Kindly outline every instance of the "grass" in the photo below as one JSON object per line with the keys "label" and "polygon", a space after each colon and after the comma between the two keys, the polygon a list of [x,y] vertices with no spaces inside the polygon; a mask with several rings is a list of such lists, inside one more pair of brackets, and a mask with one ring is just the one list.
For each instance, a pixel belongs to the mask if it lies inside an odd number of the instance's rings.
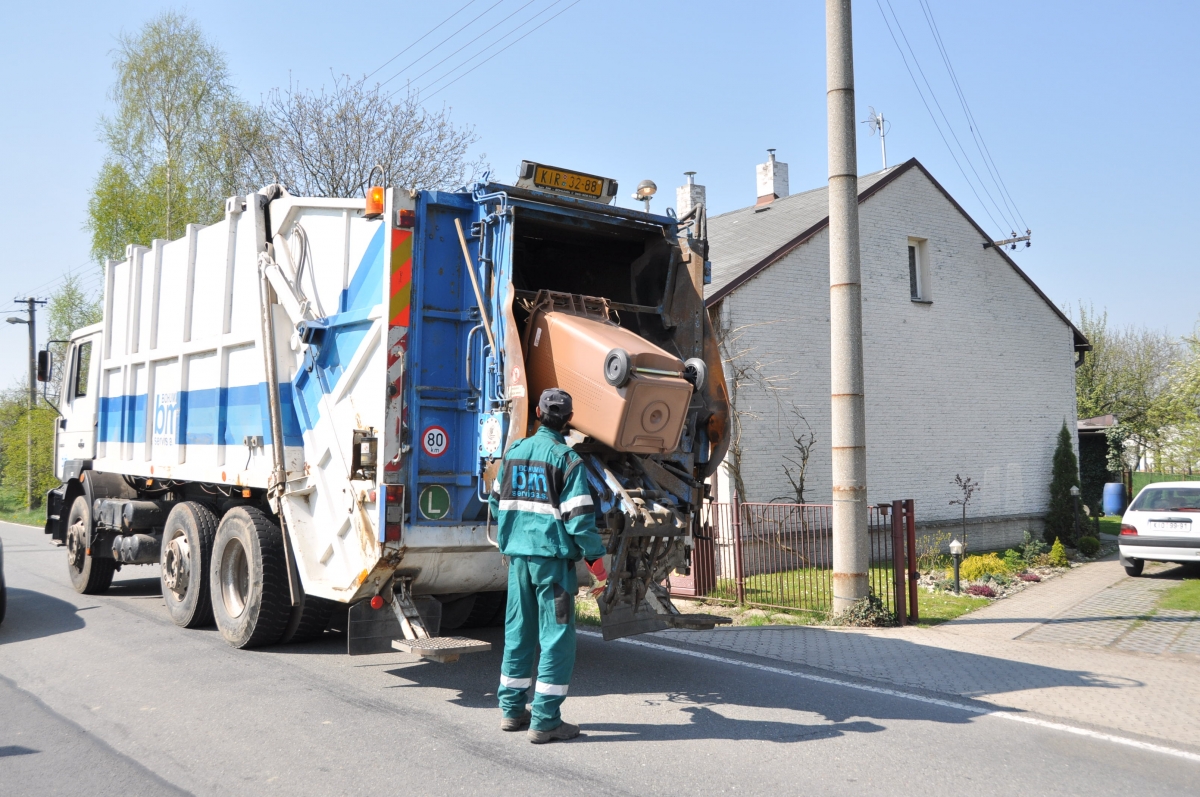
{"label": "grass", "polygon": [[24,504],[15,505],[7,501],[0,501],[0,521],[17,523],[41,527],[45,525],[46,520],[44,506],[31,511],[26,510]]}
{"label": "grass", "polygon": [[1121,519],[1119,516],[1106,516],[1099,519],[1100,529],[1101,533],[1115,536],[1119,535]]}
{"label": "grass", "polygon": [[1200,579],[1188,579],[1166,591],[1158,603],[1158,608],[1188,611],[1200,612]]}
{"label": "grass", "polygon": [[[828,609],[826,602],[831,597],[830,582],[830,570],[818,568],[800,568],[791,570],[745,577],[745,599],[748,604],[755,604],[763,607],[823,612]],[[870,582],[877,594],[886,591],[890,594],[892,587],[892,566],[871,567]],[[733,579],[725,578],[718,580],[716,587],[708,596],[717,600],[732,601],[736,599],[736,586]]]}
{"label": "grass", "polygon": [[986,598],[938,592],[929,592],[921,590],[919,596],[919,627],[928,627],[944,623],[987,605],[990,601]]}

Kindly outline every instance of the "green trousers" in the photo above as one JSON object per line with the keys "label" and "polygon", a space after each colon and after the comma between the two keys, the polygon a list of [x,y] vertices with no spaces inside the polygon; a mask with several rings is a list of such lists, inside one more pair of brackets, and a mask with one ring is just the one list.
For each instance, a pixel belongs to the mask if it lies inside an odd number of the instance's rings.
{"label": "green trousers", "polygon": [[[561,724],[560,707],[567,694],[576,654],[574,605],[577,583],[574,563],[568,560],[535,556],[510,556],[504,650],[498,694],[499,703],[505,717],[520,717],[524,711],[527,691],[532,684],[535,689],[531,727],[535,730],[552,730]],[[534,655],[539,643],[541,651],[535,684],[533,678]]]}

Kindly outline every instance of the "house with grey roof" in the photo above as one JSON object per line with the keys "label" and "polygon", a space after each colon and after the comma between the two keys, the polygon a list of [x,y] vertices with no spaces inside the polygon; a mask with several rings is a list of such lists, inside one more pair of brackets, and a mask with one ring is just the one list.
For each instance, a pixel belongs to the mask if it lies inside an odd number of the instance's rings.
{"label": "house with grey roof", "polygon": [[[1061,425],[1076,429],[1074,369],[1090,346],[1081,332],[916,159],[858,178],[869,502],[913,498],[919,526],[955,531],[960,513],[955,476],[970,477],[981,485],[969,506],[971,548],[976,550],[1012,545],[1027,529],[1039,534],[1048,504],[1052,454]],[[735,488],[743,501],[796,501],[800,483],[807,503],[831,502],[829,267],[828,204],[826,187],[790,195],[785,166],[772,155],[759,169],[755,204],[708,219],[712,274],[705,298],[720,334],[734,409],[734,443],[717,478],[717,496],[727,501]],[[703,189],[691,181],[678,192],[681,213],[703,200]]]}

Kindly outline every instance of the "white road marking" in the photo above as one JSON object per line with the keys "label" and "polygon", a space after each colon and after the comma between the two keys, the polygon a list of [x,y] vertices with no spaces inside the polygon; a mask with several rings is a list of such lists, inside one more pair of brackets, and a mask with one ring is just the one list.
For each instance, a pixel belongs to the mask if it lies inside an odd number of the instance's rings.
{"label": "white road marking", "polygon": [[[989,709],[885,687],[875,686],[724,657],[692,650],[627,638],[616,641],[623,643],[704,660],[748,668],[825,684],[954,709],[977,715],[994,717],[1108,742],[1151,752],[1172,756],[1200,764],[1200,754],[1188,751],[1088,729],[1040,719],[1002,710]],[[602,638],[601,633],[579,630],[579,634],[591,637]]]}

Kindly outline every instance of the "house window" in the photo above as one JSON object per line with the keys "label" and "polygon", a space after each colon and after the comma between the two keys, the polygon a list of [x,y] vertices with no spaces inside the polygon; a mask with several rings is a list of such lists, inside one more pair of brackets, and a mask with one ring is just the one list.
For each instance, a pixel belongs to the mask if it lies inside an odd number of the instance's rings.
{"label": "house window", "polygon": [[927,242],[923,239],[909,238],[908,243],[908,258],[910,297],[913,302],[931,303],[931,297],[929,271],[927,252]]}

